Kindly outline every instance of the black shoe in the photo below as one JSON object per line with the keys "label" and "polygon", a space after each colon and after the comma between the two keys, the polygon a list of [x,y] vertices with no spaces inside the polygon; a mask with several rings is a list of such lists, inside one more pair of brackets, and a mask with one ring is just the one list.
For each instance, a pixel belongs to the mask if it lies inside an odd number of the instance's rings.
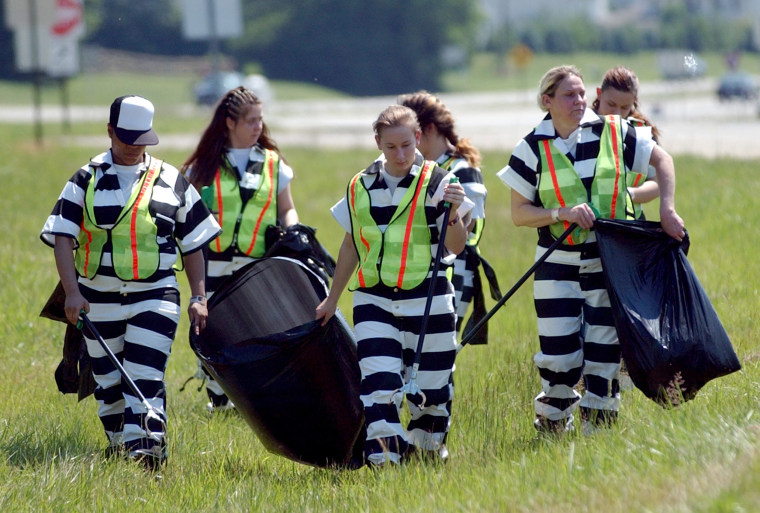
{"label": "black shoe", "polygon": [[104,459],[110,459],[116,457],[122,456],[125,450],[124,445],[110,445],[102,450],[102,455]]}
{"label": "black shoe", "polygon": [[551,420],[545,417],[539,416],[535,419],[534,424],[535,429],[541,434],[554,435],[561,435],[565,433],[572,432],[574,428],[573,422],[574,420],[572,415],[565,419],[555,420]]}
{"label": "black shoe", "polygon": [[414,460],[425,463],[440,464],[444,464],[448,461],[449,453],[445,444],[441,444],[437,450],[425,450],[410,444],[409,448],[405,454],[402,462],[408,462]]}
{"label": "black shoe", "polygon": [[165,463],[167,458],[165,447],[155,446],[150,449],[138,449],[130,450],[128,454],[128,458],[144,466],[147,471],[154,472],[158,471]]}
{"label": "black shoe", "polygon": [[585,407],[580,407],[583,430],[584,435],[590,435],[603,428],[608,428],[617,422],[617,411],[596,409]]}
{"label": "black shoe", "polygon": [[336,465],[336,468],[340,470],[351,470],[351,471],[360,469],[366,465],[366,463],[363,457],[352,456],[346,463]]}

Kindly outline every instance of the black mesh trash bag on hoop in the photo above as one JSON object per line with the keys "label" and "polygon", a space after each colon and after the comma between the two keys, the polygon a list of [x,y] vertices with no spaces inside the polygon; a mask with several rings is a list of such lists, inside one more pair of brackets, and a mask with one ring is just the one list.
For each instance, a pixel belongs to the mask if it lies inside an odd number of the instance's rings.
{"label": "black mesh trash bag on hoop", "polygon": [[362,446],[363,407],[359,397],[360,376],[355,341],[349,327],[339,310],[323,328],[314,320],[316,307],[328,293],[325,283],[303,263],[290,258],[272,257],[256,261],[239,270],[224,282],[208,302],[209,314],[206,329],[197,337],[191,331],[190,342],[192,348],[205,367],[223,389],[269,451],[301,463],[322,467],[346,465]]}
{"label": "black mesh trash bag on hoop", "polygon": [[623,357],[633,383],[647,396],[663,406],[672,406],[691,399],[708,381],[739,370],[741,366],[729,338],[687,258],[689,243],[688,234],[682,243],[667,235],[658,222],[610,220],[601,219],[594,222],[599,250]]}

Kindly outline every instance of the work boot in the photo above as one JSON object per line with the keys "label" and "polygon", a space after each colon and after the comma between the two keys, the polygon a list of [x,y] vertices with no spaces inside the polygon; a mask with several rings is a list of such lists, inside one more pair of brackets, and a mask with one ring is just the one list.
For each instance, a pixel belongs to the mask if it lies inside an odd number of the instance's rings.
{"label": "work boot", "polygon": [[136,449],[129,451],[128,458],[142,465],[147,470],[151,472],[157,472],[165,463],[167,458],[166,447],[156,445],[149,449]]}
{"label": "work boot", "polygon": [[206,408],[209,413],[222,412],[236,409],[234,403],[225,396],[222,398],[225,400],[217,401],[213,400],[207,403]]}
{"label": "work boot", "polygon": [[581,407],[582,430],[584,435],[590,435],[603,428],[611,427],[617,420],[618,411],[597,409],[585,407]]}
{"label": "work boot", "polygon": [[573,423],[574,419],[572,415],[564,419],[552,420],[542,416],[537,416],[534,422],[534,427],[539,433],[547,435],[561,435],[565,433],[571,432],[575,429]]}
{"label": "work boot", "polygon": [[441,444],[438,449],[430,450],[425,450],[410,444],[409,448],[404,456],[403,462],[409,462],[413,460],[425,463],[440,464],[444,464],[448,461],[449,453],[445,444]]}

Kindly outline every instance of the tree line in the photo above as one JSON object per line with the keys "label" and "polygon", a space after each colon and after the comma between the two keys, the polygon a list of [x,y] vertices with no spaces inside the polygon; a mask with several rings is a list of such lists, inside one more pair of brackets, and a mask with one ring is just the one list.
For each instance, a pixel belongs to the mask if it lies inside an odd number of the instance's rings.
{"label": "tree line", "polygon": [[[392,91],[421,89],[440,90],[441,77],[447,65],[442,58],[444,49],[454,47],[466,58],[476,51],[507,52],[517,44],[525,45],[535,53],[568,53],[576,51],[605,51],[628,54],[652,48],[685,48],[697,51],[758,51],[749,21],[731,22],[715,17],[707,18],[690,11],[685,4],[665,2],[657,14],[658,24],[641,28],[634,26],[612,29],[596,26],[586,18],[559,21],[543,18],[518,26],[507,22],[485,38],[479,37],[482,18],[478,0],[242,0],[244,34],[238,38],[220,41],[220,52],[243,65],[254,66],[270,78],[312,82],[357,95],[387,94]],[[140,53],[166,55],[203,55],[209,51],[208,42],[187,40],[183,38],[180,2],[173,0],[84,0],[87,36],[82,43]],[[6,28],[0,11],[0,79],[21,78],[14,72],[12,34]]]}

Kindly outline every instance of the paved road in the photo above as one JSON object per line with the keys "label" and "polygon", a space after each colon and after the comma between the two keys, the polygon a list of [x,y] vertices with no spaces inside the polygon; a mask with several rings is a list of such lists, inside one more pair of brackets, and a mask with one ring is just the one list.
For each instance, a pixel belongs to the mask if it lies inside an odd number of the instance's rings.
{"label": "paved road", "polygon": [[[642,108],[658,126],[663,134],[661,143],[671,154],[694,154],[709,157],[731,156],[741,158],[760,158],[760,144],[756,143],[760,128],[760,118],[756,102],[719,102],[715,93],[715,81],[701,80],[683,83],[663,82],[642,84]],[[340,100],[276,101],[267,108],[266,115],[272,132],[281,147],[300,145],[328,148],[374,148],[371,125],[378,113],[387,105],[396,101],[394,95]],[[543,116],[537,107],[534,91],[503,93],[445,94],[441,97],[455,115],[459,134],[470,138],[482,150],[503,150],[507,153]],[[0,122],[33,122],[34,114],[29,106],[0,105]],[[107,108],[76,106],[68,113],[71,121],[101,121],[107,119]],[[161,136],[161,146],[190,150],[196,142],[197,134],[167,134]],[[67,143],[96,147],[104,145],[105,137],[75,137]],[[63,117],[60,107],[48,106],[40,113],[45,121],[58,122]],[[192,113],[198,108],[186,105],[183,112]],[[591,90],[589,96],[596,97]]]}

